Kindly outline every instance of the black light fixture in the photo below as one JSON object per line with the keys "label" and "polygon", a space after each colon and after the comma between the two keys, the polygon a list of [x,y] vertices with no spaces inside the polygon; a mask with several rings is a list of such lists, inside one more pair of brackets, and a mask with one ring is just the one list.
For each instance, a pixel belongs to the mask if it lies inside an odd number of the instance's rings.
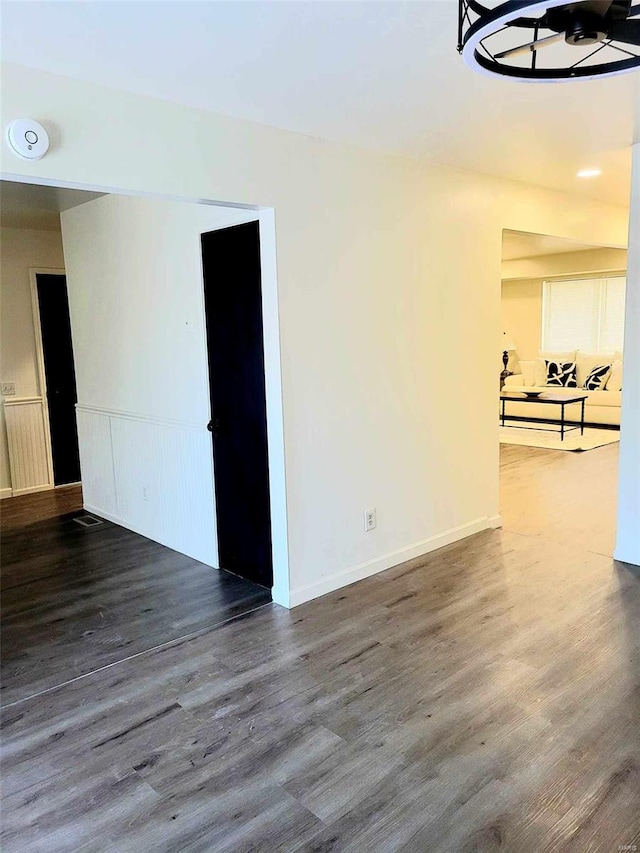
{"label": "black light fixture", "polygon": [[585,0],[569,3],[564,0],[509,0],[502,2],[459,0],[458,49],[468,66],[483,73],[528,82],[555,82],[618,75],[640,67],[640,16],[640,3],[632,6],[632,0]]}

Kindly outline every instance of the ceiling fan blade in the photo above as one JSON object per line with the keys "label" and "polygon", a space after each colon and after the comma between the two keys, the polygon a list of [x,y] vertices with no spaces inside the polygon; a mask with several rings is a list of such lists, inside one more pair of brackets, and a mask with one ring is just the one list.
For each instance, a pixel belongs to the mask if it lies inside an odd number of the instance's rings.
{"label": "ceiling fan blade", "polygon": [[562,33],[555,33],[555,34],[536,40],[527,43],[511,49],[495,54],[495,59],[500,59],[524,53],[536,51],[541,47],[549,45],[564,40],[566,34]]}
{"label": "ceiling fan blade", "polygon": [[578,0],[578,2],[574,2],[555,8],[564,10],[564,11],[573,13],[577,11],[588,12],[602,17],[606,16],[609,10],[613,4],[614,0]]}
{"label": "ceiling fan blade", "polygon": [[640,46],[640,20],[627,20],[621,21],[615,21],[609,26],[607,34],[608,39],[634,45]]}
{"label": "ceiling fan blade", "polygon": [[614,0],[584,0],[578,4],[582,10],[591,12],[599,15],[603,17],[607,14]]}

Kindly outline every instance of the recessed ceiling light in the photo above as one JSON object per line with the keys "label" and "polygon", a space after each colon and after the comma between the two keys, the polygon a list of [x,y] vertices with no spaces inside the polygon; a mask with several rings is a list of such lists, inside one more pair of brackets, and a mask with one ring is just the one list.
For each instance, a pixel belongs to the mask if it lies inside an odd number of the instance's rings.
{"label": "recessed ceiling light", "polygon": [[585,178],[596,177],[602,174],[602,170],[597,168],[593,168],[589,169],[579,170],[576,176],[580,178]]}

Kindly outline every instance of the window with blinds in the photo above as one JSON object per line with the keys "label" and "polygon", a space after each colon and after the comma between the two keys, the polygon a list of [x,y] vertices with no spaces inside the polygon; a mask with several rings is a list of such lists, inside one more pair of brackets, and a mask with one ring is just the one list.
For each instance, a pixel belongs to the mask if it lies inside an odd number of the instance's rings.
{"label": "window with blinds", "polygon": [[609,352],[622,349],[623,343],[625,296],[626,279],[623,275],[614,277],[549,281],[543,282],[542,321],[542,350],[557,351],[578,349],[593,352]]}

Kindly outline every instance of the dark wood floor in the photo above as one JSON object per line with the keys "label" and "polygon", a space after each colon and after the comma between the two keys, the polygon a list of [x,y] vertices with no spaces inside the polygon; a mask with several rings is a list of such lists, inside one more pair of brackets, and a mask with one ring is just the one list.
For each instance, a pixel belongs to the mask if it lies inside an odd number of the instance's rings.
{"label": "dark wood floor", "polygon": [[[4,851],[327,851],[449,853],[504,850],[519,853],[614,851],[640,842],[640,580],[632,570],[600,552],[602,534],[593,535],[600,506],[612,500],[617,448],[608,447],[574,456],[581,464],[566,463],[569,454],[512,447],[504,449],[503,531],[489,531],[288,612],[272,604],[158,651],[142,655],[34,699],[17,703],[4,711]],[[544,529],[534,527],[520,502],[537,493]],[[589,490],[598,500],[582,502],[579,526],[564,498]],[[569,516],[564,539],[554,511]],[[534,485],[543,470],[544,488]]]}
{"label": "dark wood floor", "polygon": [[1,705],[7,705],[119,661],[266,604],[270,601],[270,592],[226,572],[220,572],[107,521],[95,527],[82,527],[73,519],[81,513],[81,493],[78,487],[7,499],[2,502],[2,611],[1,634],[2,662]]}
{"label": "dark wood floor", "polygon": [[3,532],[12,529],[26,526],[44,520],[71,513],[77,513],[81,510],[83,505],[81,484],[75,484],[70,486],[60,487],[50,490],[14,497],[0,501],[0,523]]}

